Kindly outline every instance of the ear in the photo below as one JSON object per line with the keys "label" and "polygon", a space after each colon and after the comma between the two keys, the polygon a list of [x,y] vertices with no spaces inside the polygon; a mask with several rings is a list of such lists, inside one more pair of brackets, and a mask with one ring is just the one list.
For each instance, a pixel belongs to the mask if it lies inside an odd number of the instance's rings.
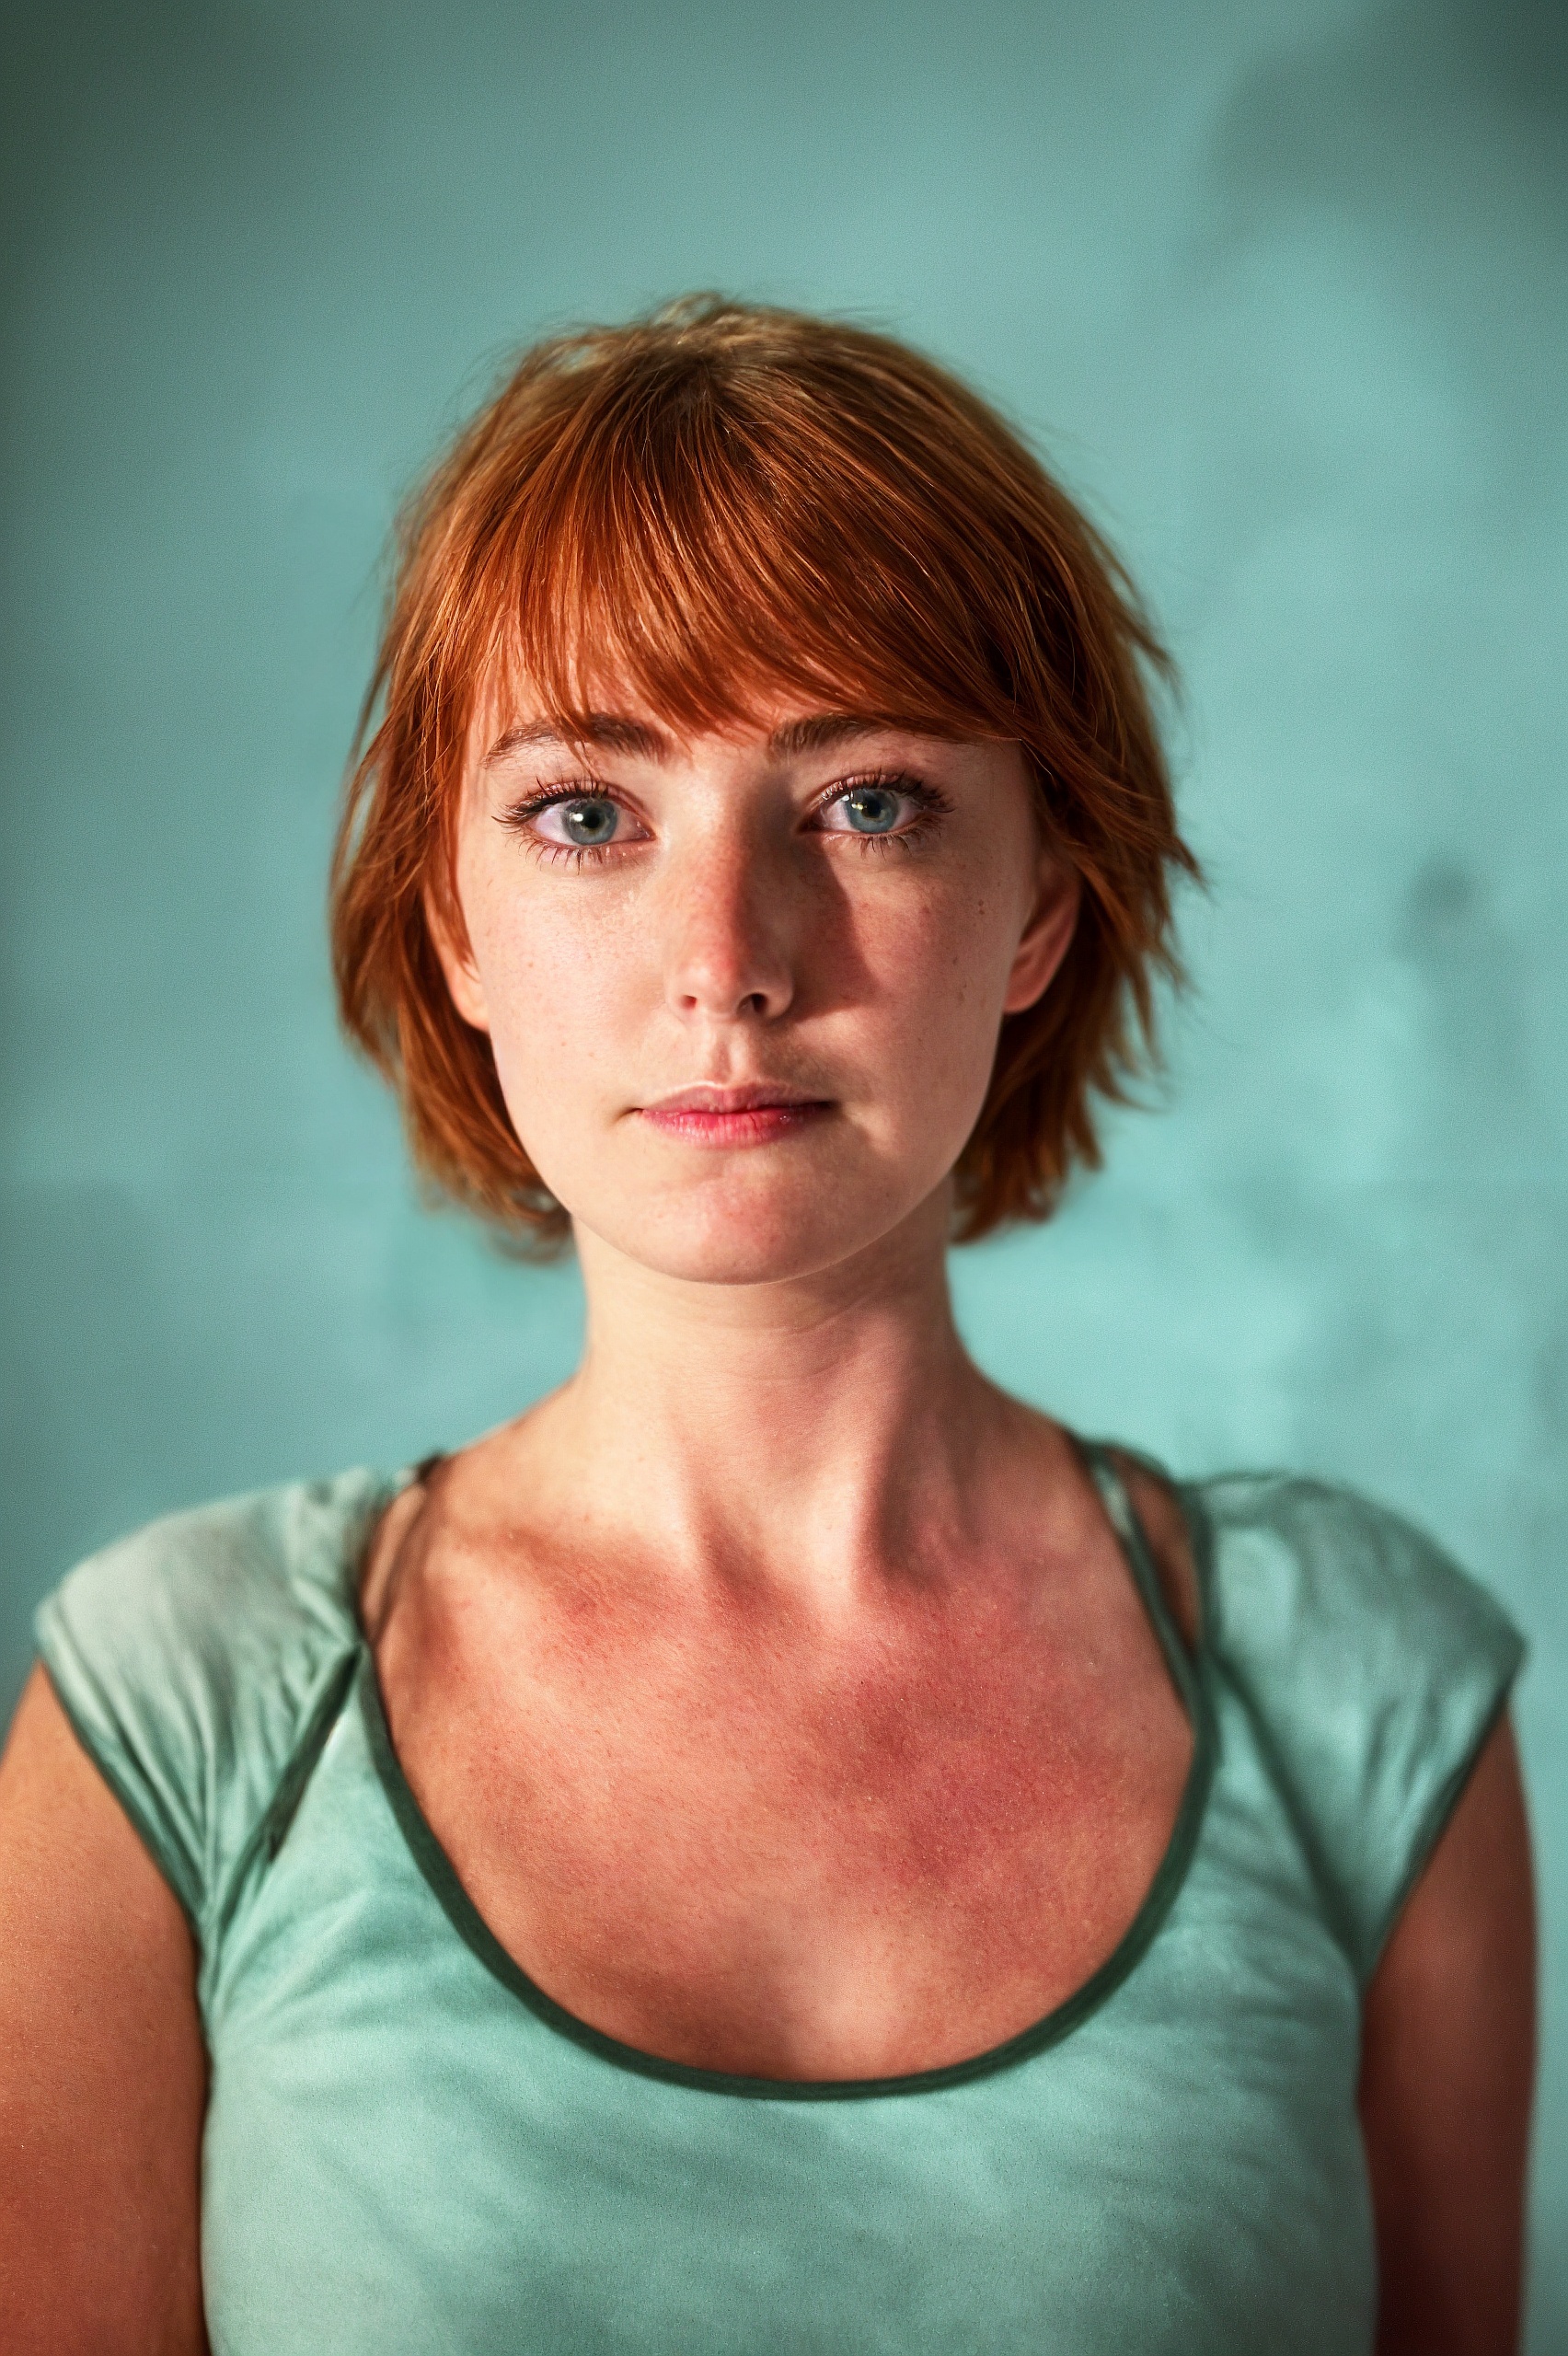
{"label": "ear", "polygon": [[424,899],[425,921],[453,1002],[460,1017],[472,1027],[489,1033],[488,1004],[460,913],[455,928],[452,917],[443,910],[434,894],[427,890]]}
{"label": "ear", "polygon": [[1075,930],[1081,901],[1081,881],[1076,869],[1044,850],[1040,859],[1037,893],[1033,909],[1016,953],[1004,999],[1004,1012],[1009,1015],[1026,1011],[1043,997],[1064,959]]}

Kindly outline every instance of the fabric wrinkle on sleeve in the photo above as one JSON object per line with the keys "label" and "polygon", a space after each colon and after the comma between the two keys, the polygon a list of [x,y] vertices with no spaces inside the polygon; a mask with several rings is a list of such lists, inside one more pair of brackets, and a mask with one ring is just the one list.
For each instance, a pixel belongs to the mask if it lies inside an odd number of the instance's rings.
{"label": "fabric wrinkle on sleeve", "polygon": [[1526,1646],[1504,1610],[1433,1541],[1401,1517],[1342,1489],[1309,1480],[1242,1476],[1205,1484],[1202,1500],[1213,1529],[1217,1651],[1222,1671],[1240,1692],[1301,1834],[1340,1938],[1363,1987],[1370,1980],[1388,1937],[1506,1703]]}
{"label": "fabric wrinkle on sleeve", "polygon": [[314,1704],[358,1638],[342,1570],[386,1492],[375,1474],[354,1473],[334,1482],[269,1491],[164,1518],[76,1566],[38,1610],[34,1629],[40,1660],[75,1734],[114,1791],[204,1947],[221,1921],[229,1881],[251,1847]]}

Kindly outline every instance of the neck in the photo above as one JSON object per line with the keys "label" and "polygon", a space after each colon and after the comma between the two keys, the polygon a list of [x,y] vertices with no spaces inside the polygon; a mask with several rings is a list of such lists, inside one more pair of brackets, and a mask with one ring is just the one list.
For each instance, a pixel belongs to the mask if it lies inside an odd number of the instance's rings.
{"label": "neck", "polygon": [[959,1553],[974,1522],[978,1458],[1021,1414],[977,1372],[953,1323],[945,1267],[946,1203],[939,1200],[857,1260],[815,1276],[769,1285],[725,1286],[686,1283],[631,1264],[591,1235],[579,1238],[589,1313],[587,1348],[579,1374],[520,1427],[536,1496],[540,1478],[602,1542],[624,1533],[688,1576],[720,1576],[805,1591],[824,1610],[846,1605],[868,1579],[901,1576]]}

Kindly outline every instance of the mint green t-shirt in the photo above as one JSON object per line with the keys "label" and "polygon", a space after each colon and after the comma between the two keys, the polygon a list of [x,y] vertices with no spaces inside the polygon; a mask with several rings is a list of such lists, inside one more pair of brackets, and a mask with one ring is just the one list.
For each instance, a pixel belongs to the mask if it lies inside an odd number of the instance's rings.
{"label": "mint green t-shirt", "polygon": [[393,1756],[354,1599],[366,1539],[400,1480],[361,1471],[168,1518],[81,1565],[40,1610],[37,1640],[54,1690],[192,1923],[212,2078],[202,2158],[202,2270],[213,2356],[1355,2356],[1372,2348],[1376,2284],[1368,2191],[1355,2107],[1362,1995],[1390,1927],[1506,1697],[1523,1646],[1497,1606],[1408,1524],[1341,1491],[1286,1477],[1228,1477],[1182,1489],[1202,1578],[1204,1631],[1191,1660],[1170,1626],[1137,1524],[1109,1459],[1090,1451],[1095,1475],[1195,1730],[1193,1767],[1168,1854],[1133,1927],[1090,1984],[1027,2033],[966,2064],[893,2081],[780,2085],[668,2065],[596,2032],[553,2004],[499,1947],[455,1877]]}

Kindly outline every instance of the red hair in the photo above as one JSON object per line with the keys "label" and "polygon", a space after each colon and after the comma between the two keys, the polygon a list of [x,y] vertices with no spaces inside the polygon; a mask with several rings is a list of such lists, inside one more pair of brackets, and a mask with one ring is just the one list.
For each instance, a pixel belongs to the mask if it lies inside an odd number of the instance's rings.
{"label": "red hair", "polygon": [[1115,558],[1019,437],[962,383],[890,338],[811,316],[697,297],[629,325],[562,336],[531,349],[409,504],[400,521],[391,595],[335,851],[330,895],[334,970],[345,1029],[400,1091],[414,1161],[427,1178],[490,1219],[547,1244],[568,1230],[512,1129],[486,1035],[462,1021],[450,999],[429,927],[432,903],[461,939],[452,876],[455,809],[478,692],[498,664],[510,665],[566,734],[581,727],[596,683],[628,691],[679,735],[746,721],[780,695],[938,736],[1020,742],[1030,763],[1049,841],[1083,879],[1082,912],[1063,965],[1040,1002],[1004,1022],[982,1114],[955,1170],[959,1240],[1048,1213],[1072,1164],[1099,1164],[1094,1097],[1116,1097],[1154,1052],[1154,980],[1180,977],[1171,927],[1170,873],[1197,868],[1180,835],[1147,681],[1168,664]]}

